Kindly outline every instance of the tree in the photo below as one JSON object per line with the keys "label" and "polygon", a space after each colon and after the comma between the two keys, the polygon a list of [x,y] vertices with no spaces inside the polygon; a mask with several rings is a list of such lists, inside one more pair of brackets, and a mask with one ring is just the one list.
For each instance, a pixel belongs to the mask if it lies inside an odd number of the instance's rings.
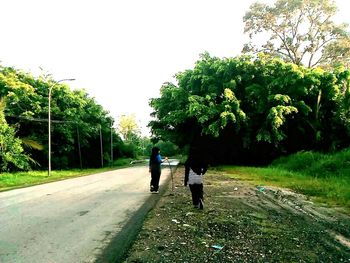
{"label": "tree", "polygon": [[17,169],[21,169],[26,170],[30,168],[29,163],[30,157],[24,153],[22,145],[21,140],[15,137],[15,132],[13,128],[8,125],[5,119],[4,113],[5,105],[5,100],[0,98],[0,171],[8,171],[14,168]]}
{"label": "tree", "polygon": [[129,114],[131,115],[124,115],[120,116],[119,122],[118,125],[118,129],[121,134],[122,135],[124,140],[130,142],[136,139],[134,138],[136,137],[140,137],[139,135],[140,133],[138,125],[136,121],[136,118],[134,114]]}
{"label": "tree", "polygon": [[243,49],[243,53],[250,53],[263,52],[283,59],[288,62],[309,67],[321,66],[325,68],[343,64],[348,67],[350,64],[350,41],[349,32],[346,31],[348,25],[343,23],[338,25],[331,21],[337,10],[334,1],[328,0],[277,0],[273,7],[257,2],[250,6],[243,19],[245,26],[244,32],[249,34],[250,42],[245,45]]}
{"label": "tree", "polygon": [[[52,163],[54,168],[61,168],[79,167],[80,163],[80,152],[82,157],[82,163],[84,167],[97,167],[101,166],[100,141],[102,137],[103,151],[103,157],[108,162],[111,149],[111,130],[110,126],[113,121],[108,112],[92,98],[83,90],[71,90],[68,85],[59,82],[52,90],[51,110],[52,122]],[[22,138],[22,143],[26,142],[30,144],[31,148],[25,148],[26,153],[31,156],[44,168],[47,166],[47,147],[40,152],[36,150],[42,145],[47,146],[48,135],[47,129],[48,103],[48,89],[53,85],[54,79],[41,76],[34,78],[31,74],[13,68],[0,66],[0,97],[5,97],[7,102],[6,112],[6,120],[10,127],[15,127],[16,133],[16,137]],[[123,143],[117,134],[113,134],[113,151],[118,152],[118,148]]]}
{"label": "tree", "polygon": [[[166,157],[173,156],[174,156],[180,153],[179,149],[176,145],[171,142],[167,141],[168,142],[160,141],[154,146],[158,146],[156,147],[160,148],[162,156],[168,156]],[[152,152],[150,148],[148,153]]]}
{"label": "tree", "polygon": [[165,83],[161,88],[161,94],[160,98],[151,99],[150,104],[154,110],[152,114],[155,119],[149,123],[155,140],[171,141],[182,148],[192,144],[205,146],[216,163],[229,162],[237,162],[264,163],[279,155],[291,153],[302,150],[335,150],[349,145],[350,139],[350,134],[347,130],[350,118],[348,109],[349,101],[349,71],[339,67],[331,73],[320,68],[308,68],[285,62],[279,59],[268,56],[260,55],[254,59],[246,56],[220,59],[204,54],[192,70],[188,70],[176,74],[177,84]]}

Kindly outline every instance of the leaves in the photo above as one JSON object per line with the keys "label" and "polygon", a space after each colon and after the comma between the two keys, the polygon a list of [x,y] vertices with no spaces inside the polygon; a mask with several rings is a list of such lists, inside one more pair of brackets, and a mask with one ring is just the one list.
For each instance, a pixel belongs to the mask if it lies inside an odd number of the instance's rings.
{"label": "leaves", "polygon": [[206,53],[201,60],[197,61],[194,69],[176,74],[178,85],[167,83],[162,87],[160,98],[152,99],[150,104],[153,108],[155,120],[150,123],[153,133],[158,139],[169,140],[181,146],[194,143],[198,140],[204,140],[208,147],[219,147],[223,151],[230,153],[236,159],[245,154],[251,156],[252,150],[257,156],[264,154],[263,148],[270,153],[277,154],[306,149],[329,149],[333,147],[344,147],[350,135],[345,129],[349,129],[349,108],[345,109],[344,105],[349,102],[349,72],[341,67],[334,73],[317,68],[312,69],[290,63],[286,63],[281,60],[262,55],[255,59],[246,57],[227,58],[221,59],[208,57]]}
{"label": "leaves", "polygon": [[21,144],[21,140],[15,137],[15,133],[13,128],[8,125],[5,119],[4,112],[5,106],[5,102],[1,97],[0,102],[0,161],[0,171],[8,171],[12,166],[18,169],[29,170],[29,156],[23,153],[23,149]]}
{"label": "leaves", "polygon": [[134,135],[138,135],[140,131],[136,121],[136,116],[133,114],[129,115],[122,115],[119,120],[118,127],[119,132],[121,133],[124,139],[125,140],[130,142],[133,136]]}
{"label": "leaves", "polygon": [[[288,62],[309,67],[321,66],[328,69],[335,65],[343,64],[349,66],[350,44],[350,39],[346,24],[337,25],[331,20],[336,12],[336,7],[333,1],[328,0],[324,1],[296,0],[277,0],[273,7],[266,4],[256,3],[252,4],[243,19],[245,24],[244,32],[249,35],[250,42],[246,44],[243,49],[243,53],[253,53],[262,52],[277,57],[281,58]],[[258,37],[254,38],[258,35],[264,38]]]}
{"label": "leaves", "polygon": [[[45,76],[40,76],[36,79],[30,74],[11,68],[0,66],[0,95],[6,99],[7,107],[3,110],[6,115],[6,121],[16,134],[16,138],[24,138],[21,144],[28,146],[24,148],[25,152],[35,160],[42,166],[47,165],[48,137],[48,92],[50,87],[52,88],[51,105],[51,111],[52,123],[51,127],[52,149],[52,163],[54,168],[66,168],[79,165],[78,147],[80,147],[83,162],[84,166],[95,167],[100,165],[100,139],[102,139],[104,155],[107,160],[113,146],[117,149],[123,143],[115,131],[112,131],[114,139],[112,147],[110,141],[111,135],[111,127],[112,119],[106,111],[92,98],[83,90],[72,90],[63,82],[54,84],[54,80]],[[100,126],[102,135],[100,138]]]}

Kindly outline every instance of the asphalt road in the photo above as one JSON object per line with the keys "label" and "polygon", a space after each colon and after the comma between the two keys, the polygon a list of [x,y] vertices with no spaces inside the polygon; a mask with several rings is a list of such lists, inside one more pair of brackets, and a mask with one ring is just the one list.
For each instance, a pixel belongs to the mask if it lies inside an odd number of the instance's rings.
{"label": "asphalt road", "polygon": [[[118,248],[111,248],[111,244],[118,244],[118,234],[123,232],[124,240],[128,235],[128,231],[134,229],[131,218],[136,215],[137,211],[144,210],[144,215],[149,209],[141,209],[149,201],[155,202],[159,195],[149,194],[149,185],[150,175],[146,166],[135,167],[123,169],[36,186],[9,191],[0,193],[0,262],[34,262],[39,263],[82,262],[111,261],[111,258],[105,260],[103,254],[113,252],[109,257],[114,257],[118,252]],[[170,171],[168,166],[162,168],[161,186],[169,179]],[[119,240],[119,246],[126,242]]]}

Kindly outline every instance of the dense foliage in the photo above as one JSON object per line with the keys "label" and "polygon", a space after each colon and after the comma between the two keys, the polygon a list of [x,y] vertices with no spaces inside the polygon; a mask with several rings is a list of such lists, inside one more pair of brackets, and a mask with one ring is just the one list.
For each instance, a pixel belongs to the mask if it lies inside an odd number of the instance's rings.
{"label": "dense foliage", "polygon": [[250,6],[243,19],[245,26],[245,31],[249,36],[250,42],[245,45],[243,52],[264,52],[291,62],[298,65],[303,65],[310,67],[321,66],[325,68],[329,68],[341,64],[349,66],[350,46],[350,35],[347,30],[348,24],[336,24],[333,20],[334,15],[336,14],[337,8],[334,1],[328,0],[277,0],[273,6],[257,2]]}
{"label": "dense foliage", "polygon": [[350,184],[350,147],[341,151],[331,154],[325,154],[309,151],[304,151],[293,154],[287,157],[282,157],[277,159],[272,162],[271,167],[276,168],[282,169],[293,172],[298,172],[310,176],[317,178],[325,178],[338,177],[346,179]]}
{"label": "dense foliage", "polygon": [[7,124],[4,114],[5,104],[5,100],[0,98],[0,171],[4,171],[8,170],[12,167],[17,167],[21,169],[29,169],[29,156],[23,153],[24,151],[20,139],[16,138],[14,129]]}
{"label": "dense foliage", "polygon": [[135,114],[131,114],[129,115],[124,115],[120,116],[118,126],[118,130],[121,135],[122,135],[124,140],[129,142],[131,141],[136,137],[140,137],[140,131],[138,127]]}
{"label": "dense foliage", "polygon": [[212,57],[207,53],[202,55],[200,60],[196,62],[194,69],[181,72],[176,75],[177,85],[173,83],[165,83],[161,89],[161,97],[151,99],[150,104],[154,109],[153,115],[155,119],[149,123],[155,138],[171,141],[182,147],[191,144],[199,145],[209,152],[213,162],[240,163],[265,163],[278,156],[304,150],[316,150],[325,151],[341,149],[348,146],[350,142],[349,109],[350,83],[350,72],[340,67],[331,72],[325,71],[319,68],[312,69],[264,56],[253,59],[249,57],[226,58],[222,59]]}
{"label": "dense foliage", "polygon": [[[47,166],[48,144],[48,90],[52,87],[51,113],[52,125],[52,163],[53,169],[59,169],[73,167],[80,167],[79,142],[81,151],[81,166],[86,167],[100,167],[102,163],[100,138],[102,138],[104,165],[108,165],[110,160],[111,144],[111,132],[112,130],[114,159],[123,155],[123,142],[111,127],[113,120],[103,108],[83,90],[72,90],[66,85],[47,78],[40,77],[36,78],[29,74],[9,67],[0,67],[0,98],[6,98],[6,105],[2,119],[1,130],[1,138],[5,146],[22,153],[23,147],[18,138],[24,138],[45,147],[40,151],[33,148],[25,148],[25,152],[40,165],[43,170]],[[22,162],[12,167],[21,169],[30,168]],[[9,168],[2,156],[1,164],[4,171]],[[15,162],[20,162],[25,157],[21,157]],[[14,136],[18,139],[10,139]]]}

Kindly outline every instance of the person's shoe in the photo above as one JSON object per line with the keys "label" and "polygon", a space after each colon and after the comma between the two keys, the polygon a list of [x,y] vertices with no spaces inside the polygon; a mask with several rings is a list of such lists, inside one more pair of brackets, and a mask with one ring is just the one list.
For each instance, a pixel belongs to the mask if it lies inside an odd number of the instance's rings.
{"label": "person's shoe", "polygon": [[200,199],[199,204],[199,209],[202,209],[200,210],[204,209],[204,203],[202,199]]}

